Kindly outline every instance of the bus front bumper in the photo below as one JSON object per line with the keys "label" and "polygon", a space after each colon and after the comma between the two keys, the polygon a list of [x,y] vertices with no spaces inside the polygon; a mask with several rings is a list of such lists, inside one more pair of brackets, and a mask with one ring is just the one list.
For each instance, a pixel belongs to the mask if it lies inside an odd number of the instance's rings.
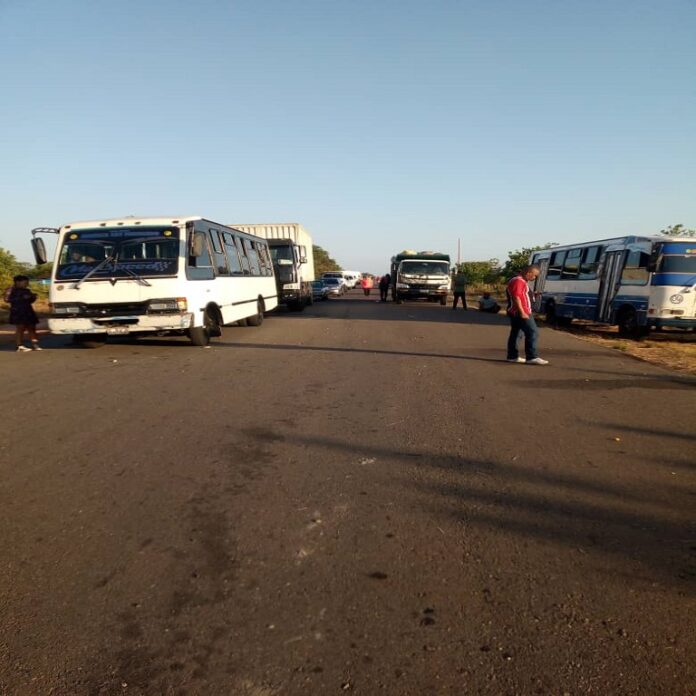
{"label": "bus front bumper", "polygon": [[192,313],[187,312],[180,313],[152,314],[129,316],[113,316],[101,318],[75,317],[57,317],[53,316],[48,319],[49,331],[54,334],[110,334],[117,335],[121,334],[159,332],[166,331],[180,331],[188,329],[192,326]]}
{"label": "bus front bumper", "polygon": [[651,327],[658,328],[668,327],[686,329],[696,329],[696,318],[678,318],[648,318],[647,324]]}

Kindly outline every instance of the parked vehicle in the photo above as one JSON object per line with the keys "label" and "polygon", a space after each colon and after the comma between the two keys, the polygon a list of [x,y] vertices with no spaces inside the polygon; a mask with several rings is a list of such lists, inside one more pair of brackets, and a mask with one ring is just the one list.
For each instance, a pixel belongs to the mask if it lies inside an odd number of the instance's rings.
{"label": "parked vehicle", "polygon": [[267,239],[273,261],[280,304],[286,305],[290,310],[301,311],[313,301],[311,283],[315,278],[312,238],[304,227],[297,223],[274,223],[270,224],[251,224],[231,225],[236,229]]}
{"label": "parked vehicle", "polygon": [[314,301],[327,300],[329,295],[329,288],[324,284],[322,280],[315,280],[311,282],[313,298]]}
{"label": "parked vehicle", "polygon": [[342,279],[333,277],[328,278],[324,278],[322,282],[323,282],[328,291],[329,296],[339,297],[343,295],[346,291],[345,284]]}
{"label": "parked vehicle", "polygon": [[38,228],[32,231],[32,244],[37,264],[48,262],[42,233],[55,233],[58,237],[49,293],[51,312],[48,323],[51,333],[72,335],[87,347],[101,346],[109,335],[187,334],[195,345],[206,346],[212,337],[220,336],[222,326],[242,321],[259,327],[266,312],[275,308],[278,302],[272,263],[266,240],[199,217],[181,218],[129,218],[70,223],[60,228]]}
{"label": "parked vehicle", "polygon": [[344,271],[335,271],[333,272],[326,272],[321,275],[323,280],[334,278],[339,280],[344,287],[346,292],[353,287],[348,281]]}
{"label": "parked vehicle", "polygon": [[348,285],[350,289],[353,289],[359,287],[362,277],[362,273],[357,271],[343,271],[344,276]]}
{"label": "parked vehicle", "polygon": [[397,303],[401,303],[405,299],[426,299],[430,301],[439,301],[444,306],[447,302],[447,298],[451,283],[450,274],[450,255],[441,253],[428,251],[419,252],[406,250],[391,258],[391,280],[392,298]]}
{"label": "parked vehicle", "polygon": [[696,329],[696,240],[661,236],[645,237],[628,236],[556,247],[534,253],[530,261],[539,265],[540,272],[533,289],[537,295],[535,310],[544,313],[550,322],[569,323],[577,317],[611,325],[618,325],[621,335],[639,337],[653,328],[673,327]]}

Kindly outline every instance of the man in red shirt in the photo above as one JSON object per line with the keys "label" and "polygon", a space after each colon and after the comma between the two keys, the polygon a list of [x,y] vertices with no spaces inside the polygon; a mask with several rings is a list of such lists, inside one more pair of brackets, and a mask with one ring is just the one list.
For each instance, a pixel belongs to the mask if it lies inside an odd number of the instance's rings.
{"label": "man in red shirt", "polygon": [[[539,267],[535,265],[528,265],[520,273],[508,282],[506,290],[508,301],[508,307],[507,311],[511,327],[507,348],[507,359],[509,362],[545,365],[549,362],[537,356],[537,343],[538,329],[532,313],[532,302],[533,296],[528,283],[537,278],[540,271]],[[525,359],[519,356],[517,344],[520,332],[524,333],[525,339]]]}

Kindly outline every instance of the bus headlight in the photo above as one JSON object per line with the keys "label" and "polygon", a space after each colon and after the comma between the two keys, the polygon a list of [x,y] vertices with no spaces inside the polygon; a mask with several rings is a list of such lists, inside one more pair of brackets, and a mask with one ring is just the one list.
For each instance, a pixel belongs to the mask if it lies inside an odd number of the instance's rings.
{"label": "bus headlight", "polygon": [[148,311],[157,312],[185,312],[187,309],[187,302],[186,298],[174,298],[170,299],[163,299],[151,300],[148,305]]}

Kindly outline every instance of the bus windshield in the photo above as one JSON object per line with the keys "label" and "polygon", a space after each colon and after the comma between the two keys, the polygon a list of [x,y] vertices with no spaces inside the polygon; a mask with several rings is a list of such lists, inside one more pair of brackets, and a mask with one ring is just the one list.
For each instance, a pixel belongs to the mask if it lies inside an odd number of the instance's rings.
{"label": "bus windshield", "polygon": [[401,272],[405,274],[424,275],[449,275],[449,264],[445,262],[419,261],[403,261],[401,267]]}
{"label": "bus windshield", "polygon": [[658,272],[665,273],[683,273],[696,274],[696,254],[687,256],[675,255],[668,255],[662,256],[658,269]]}
{"label": "bus windshield", "polygon": [[58,258],[55,276],[56,281],[81,279],[92,272],[91,278],[95,279],[163,276],[171,276],[177,274],[179,253],[179,230],[175,227],[119,227],[109,228],[83,229],[67,232],[64,237]]}

